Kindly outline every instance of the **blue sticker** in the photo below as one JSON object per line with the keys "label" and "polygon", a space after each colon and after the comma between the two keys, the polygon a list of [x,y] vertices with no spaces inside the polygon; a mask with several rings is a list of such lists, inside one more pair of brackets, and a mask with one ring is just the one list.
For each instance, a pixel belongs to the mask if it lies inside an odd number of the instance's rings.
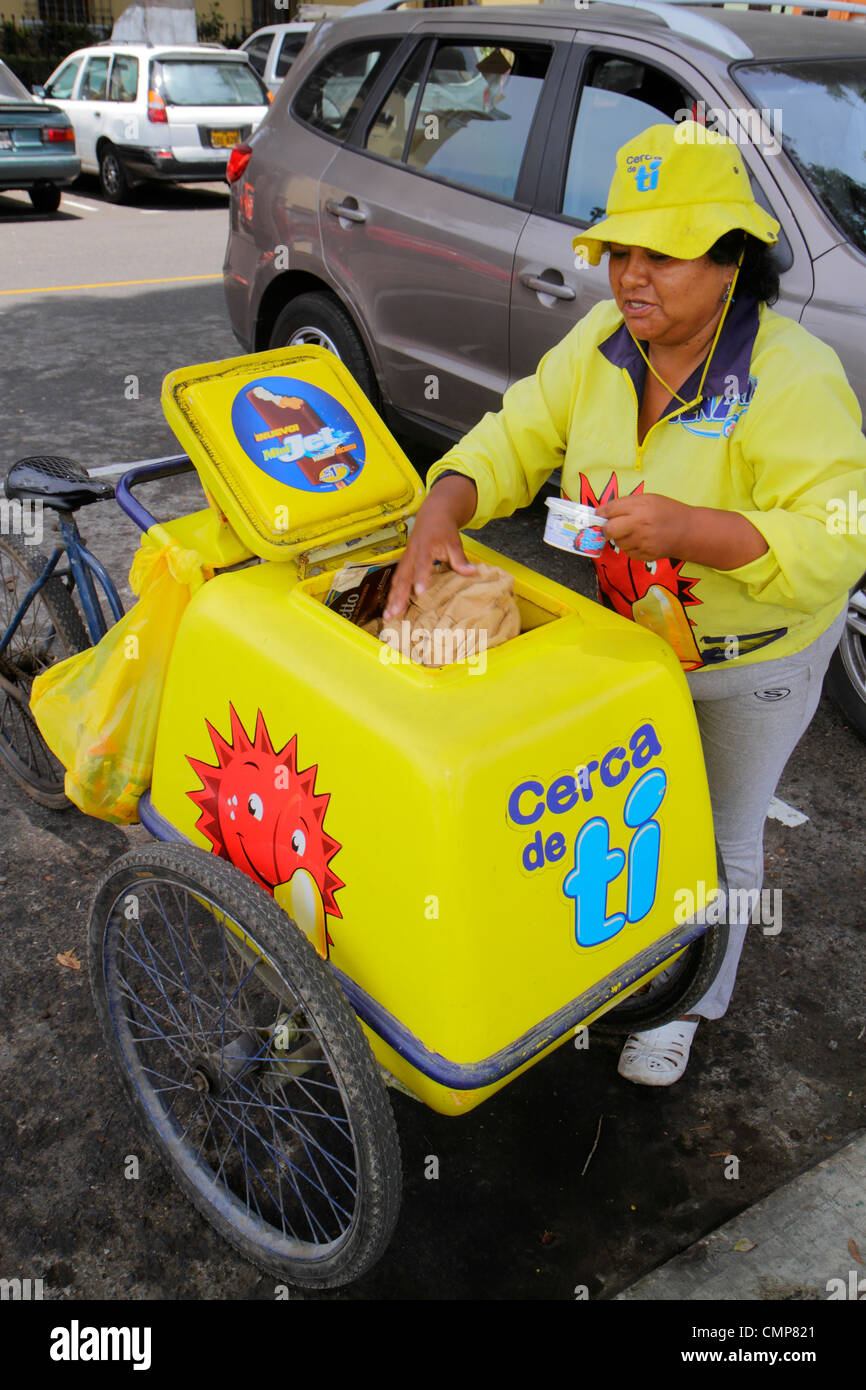
{"label": "blue sticker", "polygon": [[364,443],[360,430],[346,409],[327,392],[294,378],[282,376],[264,376],[246,384],[236,396],[232,406],[232,425],[236,438],[252,462],[272,479],[298,490],[321,493],[332,492],[350,485],[360,474],[365,464]]}

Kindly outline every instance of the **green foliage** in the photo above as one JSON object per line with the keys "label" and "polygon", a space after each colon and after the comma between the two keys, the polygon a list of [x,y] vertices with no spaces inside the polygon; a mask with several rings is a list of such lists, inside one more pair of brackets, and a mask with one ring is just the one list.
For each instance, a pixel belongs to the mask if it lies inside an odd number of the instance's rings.
{"label": "green foliage", "polygon": [[100,35],[86,26],[68,23],[46,23],[36,26],[21,27],[5,19],[0,25],[0,57],[28,89],[35,83],[43,83],[64,58],[76,49],[91,45]]}
{"label": "green foliage", "polygon": [[212,0],[210,11],[206,17],[198,19],[197,25],[198,39],[202,42],[219,42],[226,22],[218,0]]}

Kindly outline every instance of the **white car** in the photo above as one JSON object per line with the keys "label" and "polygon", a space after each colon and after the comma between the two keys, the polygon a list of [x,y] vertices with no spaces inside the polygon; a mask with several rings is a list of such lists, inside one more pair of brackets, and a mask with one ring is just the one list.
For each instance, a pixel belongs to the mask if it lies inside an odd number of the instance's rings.
{"label": "white car", "polygon": [[309,33],[315,27],[312,21],[265,26],[254,33],[241,45],[240,51],[245,52],[250,63],[265,83],[271,94],[275,95],[291,66],[301,51]]}
{"label": "white car", "polygon": [[122,202],[136,182],[144,180],[210,181],[223,179],[230,149],[248,138],[266,115],[271,96],[243,52],[223,49],[221,45],[155,45],[107,41],[73,53],[53,73],[44,87],[34,87],[34,93],[62,109],[71,120],[83,172],[98,172],[104,196],[111,202]]}

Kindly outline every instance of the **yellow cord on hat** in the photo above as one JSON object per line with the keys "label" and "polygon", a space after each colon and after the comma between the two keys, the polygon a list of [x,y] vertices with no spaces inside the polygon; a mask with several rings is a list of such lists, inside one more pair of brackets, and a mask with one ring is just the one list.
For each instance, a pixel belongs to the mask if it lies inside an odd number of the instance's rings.
{"label": "yellow cord on hat", "polygon": [[[734,290],[742,263],[745,251],[745,246],[741,253],[732,279],[725,297],[725,306],[719,321],[696,393],[693,399],[696,400],[700,398],[705,379],[729,309],[734,297]],[[628,331],[646,364],[648,368],[668,393],[684,407],[690,404],[668,385],[652,365],[637,339],[633,335],[626,325]]]}

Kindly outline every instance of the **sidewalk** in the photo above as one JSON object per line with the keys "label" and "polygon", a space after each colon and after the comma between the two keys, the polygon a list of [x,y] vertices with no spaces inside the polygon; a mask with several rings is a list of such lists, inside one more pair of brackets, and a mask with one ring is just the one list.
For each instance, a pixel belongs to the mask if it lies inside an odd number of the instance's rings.
{"label": "sidewalk", "polygon": [[866,1299],[866,1134],[864,1130],[846,1143],[835,1155],[782,1187],[616,1296],[620,1300],[686,1301],[793,1300]]}

